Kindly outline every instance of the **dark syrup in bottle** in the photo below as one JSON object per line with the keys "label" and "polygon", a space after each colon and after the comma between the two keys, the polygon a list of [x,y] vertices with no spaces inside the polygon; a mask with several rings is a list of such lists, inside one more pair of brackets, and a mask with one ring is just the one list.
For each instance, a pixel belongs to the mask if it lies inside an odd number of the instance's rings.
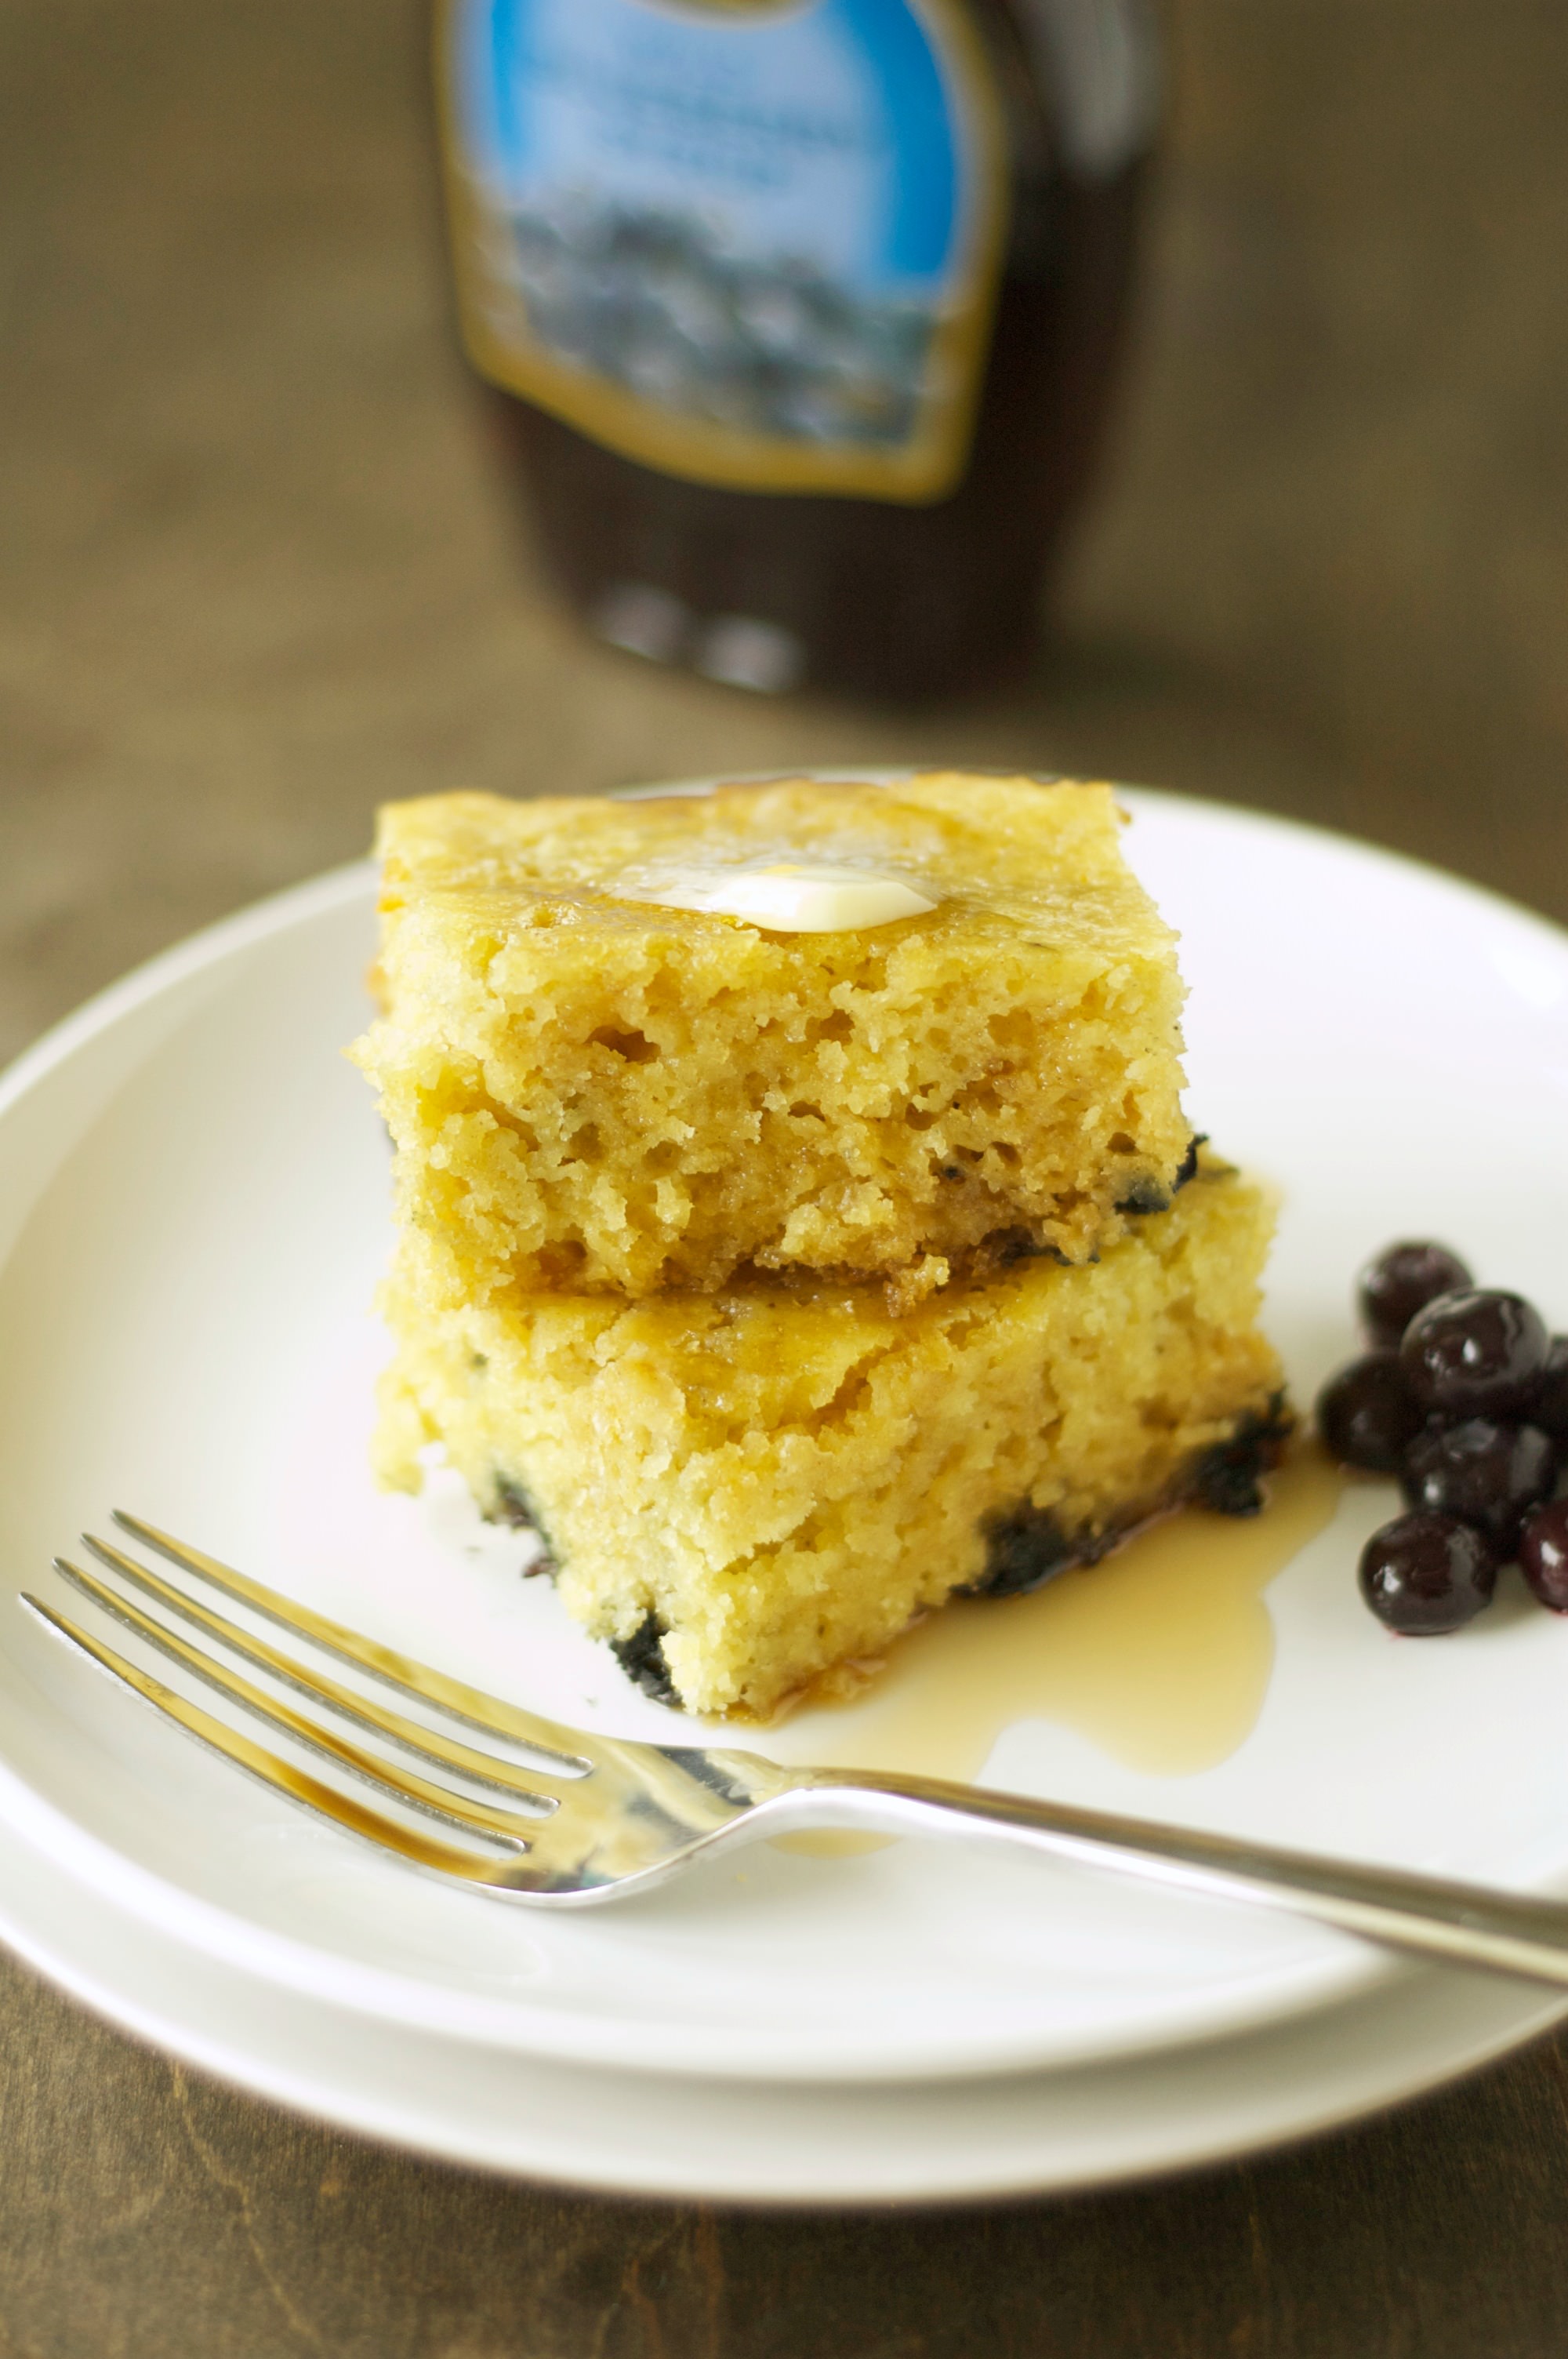
{"label": "dark syrup in bottle", "polygon": [[438,68],[460,312],[500,445],[523,492],[551,572],[592,630],[617,645],[753,689],[814,687],[903,701],[980,686],[1026,661],[1054,556],[1093,474],[1120,354],[1157,109],[1154,35],[1141,0],[451,0],[438,17]]}

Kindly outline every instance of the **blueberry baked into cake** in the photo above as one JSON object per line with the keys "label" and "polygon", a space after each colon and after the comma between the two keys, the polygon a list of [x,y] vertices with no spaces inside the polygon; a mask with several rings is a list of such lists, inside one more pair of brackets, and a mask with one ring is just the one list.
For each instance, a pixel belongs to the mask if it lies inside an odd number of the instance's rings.
{"label": "blueberry baked into cake", "polygon": [[954,1593],[1013,1594],[1106,1551],[1129,1528],[1187,1495],[1247,1513],[1286,1430],[1277,1359],[1256,1326],[1272,1213],[1260,1188],[1195,1146],[1180,1108],[1180,986],[1172,936],[1122,862],[1108,788],[941,773],[880,786],[787,780],[630,802],[450,796],[383,813],[382,1013],[355,1053],[378,1088],[395,1147],[397,1239],[383,1304],[395,1338],[375,1449],[383,1481],[417,1489],[427,1444],[440,1442],[485,1512],[537,1528],[567,1605],[649,1691],[703,1713],[763,1716],[868,1658]]}

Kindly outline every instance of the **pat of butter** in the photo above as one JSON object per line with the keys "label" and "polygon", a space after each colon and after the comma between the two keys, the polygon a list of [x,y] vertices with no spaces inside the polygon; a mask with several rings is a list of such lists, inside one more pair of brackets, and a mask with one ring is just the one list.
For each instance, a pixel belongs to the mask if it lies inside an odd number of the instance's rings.
{"label": "pat of butter", "polygon": [[838,864],[780,862],[752,868],[684,867],[658,880],[612,886],[619,897],[665,907],[731,916],[774,931],[830,932],[865,929],[928,912],[938,905],[899,876]]}

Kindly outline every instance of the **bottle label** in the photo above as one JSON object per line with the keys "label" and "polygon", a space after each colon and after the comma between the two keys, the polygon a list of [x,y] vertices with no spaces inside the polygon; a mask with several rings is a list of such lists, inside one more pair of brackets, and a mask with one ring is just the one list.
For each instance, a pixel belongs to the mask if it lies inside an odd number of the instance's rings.
{"label": "bottle label", "polygon": [[438,19],[438,65],[460,310],[468,352],[481,373],[626,457],[685,478],[733,487],[927,502],[948,493],[963,472],[986,358],[1005,224],[1008,160],[990,66],[963,0],[446,0]]}

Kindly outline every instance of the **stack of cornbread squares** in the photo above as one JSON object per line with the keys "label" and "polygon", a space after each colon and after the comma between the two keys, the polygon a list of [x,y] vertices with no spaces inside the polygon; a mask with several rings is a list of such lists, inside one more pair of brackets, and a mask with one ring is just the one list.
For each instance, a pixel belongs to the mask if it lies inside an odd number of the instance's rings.
{"label": "stack of cornbread squares", "polygon": [[[383,1300],[396,1348],[383,1387],[377,1470],[391,1485],[417,1488],[424,1446],[438,1440],[486,1513],[536,1527],[568,1606],[650,1692],[702,1714],[768,1717],[809,1689],[820,1694],[957,1592],[1009,1595],[1101,1554],[1127,1529],[1194,1492],[1244,1513],[1284,1429],[1277,1360],[1255,1325],[1272,1216],[1257,1187],[1196,1148],[1183,1112],[1175,940],[1121,859],[1119,813],[1107,786],[942,773],[882,784],[793,779],[625,800],[447,796],[391,806],[382,816],[381,1014],[354,1052],[377,1088],[395,1147],[396,1246]],[[819,876],[892,879],[918,913],[826,931],[762,925],[718,907],[739,882],[805,863]]]}

